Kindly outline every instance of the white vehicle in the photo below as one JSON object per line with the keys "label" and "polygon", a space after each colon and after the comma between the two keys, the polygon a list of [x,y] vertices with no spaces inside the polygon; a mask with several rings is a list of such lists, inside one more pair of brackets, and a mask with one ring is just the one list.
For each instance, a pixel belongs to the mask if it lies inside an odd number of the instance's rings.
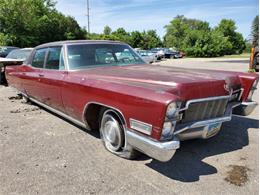
{"label": "white vehicle", "polygon": [[137,50],[137,52],[142,58],[142,59],[148,63],[152,63],[156,61],[157,61],[157,55],[154,53],[149,51],[143,50]]}
{"label": "white vehicle", "polygon": [[29,56],[31,53],[33,49],[34,48],[26,48],[22,49],[16,49],[11,51],[5,58],[1,57],[0,58],[0,84],[5,84],[5,67],[9,65],[17,65],[21,64],[25,61],[26,61]]}

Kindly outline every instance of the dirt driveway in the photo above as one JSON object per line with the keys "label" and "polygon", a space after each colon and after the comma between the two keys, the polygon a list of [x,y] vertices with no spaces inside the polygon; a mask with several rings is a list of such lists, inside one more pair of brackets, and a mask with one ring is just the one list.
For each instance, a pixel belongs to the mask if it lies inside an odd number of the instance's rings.
{"label": "dirt driveway", "polygon": [[[162,163],[145,156],[133,161],[121,159],[105,151],[101,143],[97,132],[86,132],[82,129],[49,112],[34,105],[29,105],[22,102],[11,88],[0,87],[0,194],[105,194],[215,194],[258,194],[258,138],[259,134],[258,123],[258,108],[249,117],[242,117],[234,116],[233,120],[224,124],[221,132],[216,136],[208,140],[197,140],[182,142],[181,147],[176,153],[172,160],[166,163]],[[161,65],[170,65],[174,67],[219,69],[239,71],[246,71],[248,62],[243,59],[182,59],[164,61]],[[258,99],[258,92],[254,94],[254,99]]]}

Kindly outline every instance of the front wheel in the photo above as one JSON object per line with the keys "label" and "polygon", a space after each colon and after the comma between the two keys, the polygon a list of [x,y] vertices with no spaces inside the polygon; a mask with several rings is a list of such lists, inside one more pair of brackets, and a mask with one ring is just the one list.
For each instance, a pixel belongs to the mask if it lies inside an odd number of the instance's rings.
{"label": "front wheel", "polygon": [[101,139],[105,148],[110,152],[114,154],[123,158],[129,159],[133,159],[137,157],[139,153],[130,146],[128,145],[126,140],[125,138],[125,134],[123,125],[119,118],[115,112],[115,111],[109,109],[109,110],[102,111],[102,115],[100,125],[100,133]]}

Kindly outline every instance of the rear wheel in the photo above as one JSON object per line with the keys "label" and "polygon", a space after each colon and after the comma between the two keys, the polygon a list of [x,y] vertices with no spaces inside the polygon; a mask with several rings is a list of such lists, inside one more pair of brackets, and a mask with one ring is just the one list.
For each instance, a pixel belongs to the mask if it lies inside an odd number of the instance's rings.
{"label": "rear wheel", "polygon": [[122,122],[119,117],[114,110],[113,110],[107,109],[109,110],[102,110],[101,113],[100,129],[100,133],[101,139],[105,148],[110,152],[118,156],[128,159],[133,159],[137,157],[138,154],[139,153],[126,143],[124,128]]}

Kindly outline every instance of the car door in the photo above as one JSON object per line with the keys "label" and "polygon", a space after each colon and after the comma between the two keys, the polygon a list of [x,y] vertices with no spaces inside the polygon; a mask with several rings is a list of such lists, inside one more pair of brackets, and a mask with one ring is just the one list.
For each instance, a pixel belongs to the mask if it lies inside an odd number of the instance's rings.
{"label": "car door", "polygon": [[41,74],[40,86],[43,93],[41,93],[41,99],[43,103],[53,108],[64,112],[64,109],[61,96],[61,90],[64,80],[63,82],[65,75],[66,77],[67,72],[65,69],[64,63],[63,52],[62,46],[56,46],[54,47],[49,47],[48,50],[45,63],[44,68]]}
{"label": "car door", "polygon": [[21,74],[23,74],[23,87],[27,95],[39,101],[42,101],[42,93],[41,82],[43,67],[44,67],[45,59],[47,54],[48,48],[40,48],[35,50],[32,56],[32,58],[28,65],[26,65],[24,66],[22,71]]}

